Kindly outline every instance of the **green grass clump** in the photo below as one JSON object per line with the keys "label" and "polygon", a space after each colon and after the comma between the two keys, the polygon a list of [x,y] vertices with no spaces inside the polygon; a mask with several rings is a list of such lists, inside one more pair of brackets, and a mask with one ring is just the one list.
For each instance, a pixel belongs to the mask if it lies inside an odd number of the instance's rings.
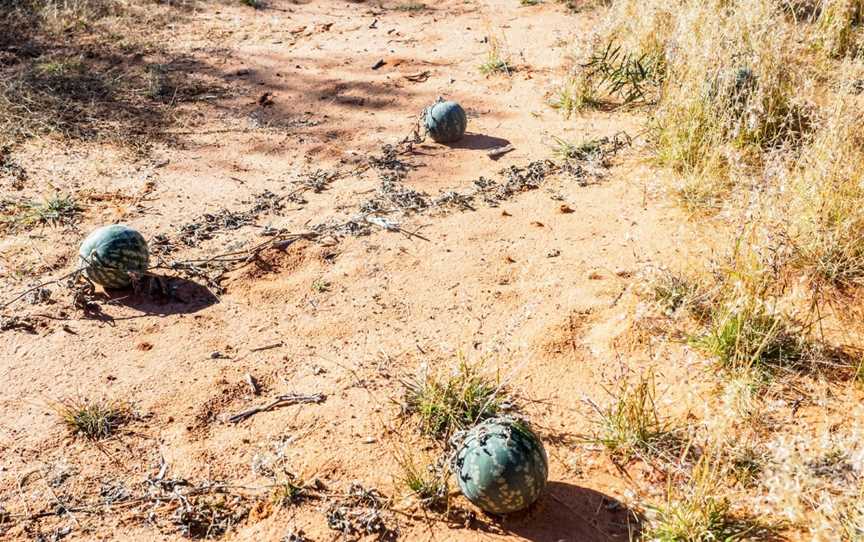
{"label": "green grass clump", "polygon": [[698,283],[689,277],[667,270],[662,270],[649,280],[648,288],[652,299],[666,314],[672,314],[682,309],[690,308],[698,314],[705,310],[704,306],[707,302],[706,295]]}
{"label": "green grass clump", "polygon": [[603,102],[595,95],[595,90],[590,83],[581,74],[577,74],[567,79],[555,92],[549,102],[551,107],[560,111],[568,120],[573,114],[583,110],[599,106]]}
{"label": "green grass clump", "polygon": [[565,160],[588,160],[598,155],[603,151],[599,141],[595,140],[591,140],[580,143],[575,143],[568,141],[556,136],[551,136],[554,142],[553,149],[554,154],[558,157]]}
{"label": "green grass clump", "polygon": [[665,76],[665,62],[662,56],[652,53],[636,53],[624,51],[622,46],[612,38],[604,48],[596,50],[582,66],[586,73],[586,78],[595,89],[602,89],[608,96],[618,98],[622,105],[637,103],[649,103],[654,100],[656,91],[662,83]]}
{"label": "green grass clump", "polygon": [[125,423],[131,419],[132,415],[130,407],[127,403],[120,401],[77,399],[68,399],[57,403],[53,407],[63,423],[72,434],[79,435],[92,440],[99,440],[111,436]]}
{"label": "green grass clump", "polygon": [[318,293],[323,293],[328,292],[331,288],[331,283],[323,278],[318,279],[314,280],[311,286],[312,290]]}
{"label": "green grass clump", "polygon": [[737,371],[754,369],[769,372],[774,368],[795,366],[803,360],[806,350],[806,343],[801,335],[782,314],[769,311],[762,303],[752,301],[737,307],[726,307],[713,314],[706,333],[692,341],[695,346],[716,357],[721,367],[728,370]]}
{"label": "green grass clump", "polygon": [[641,376],[635,384],[622,383],[612,394],[613,401],[603,409],[594,405],[598,415],[599,432],[590,440],[605,447],[611,456],[627,461],[634,457],[672,459],[683,447],[679,429],[659,414],[656,402],[656,392],[653,372]]}
{"label": "green grass clump", "polygon": [[450,374],[432,375],[427,372],[419,377],[403,380],[405,389],[404,406],[406,413],[418,415],[422,432],[437,438],[447,438],[456,431],[462,430],[484,419],[493,417],[501,412],[506,400],[499,381],[491,379],[482,373],[480,365],[473,365],[461,358],[454,372]]}
{"label": "green grass clump", "polygon": [[407,452],[396,458],[401,471],[398,482],[403,486],[413,495],[417,498],[423,507],[429,509],[437,509],[446,507],[449,499],[448,473],[447,469],[438,468],[434,465],[429,465],[426,469],[418,465],[413,456]]}
{"label": "green grass clump", "polygon": [[288,477],[290,478],[277,481],[272,487],[270,493],[270,500],[274,506],[286,508],[301,502],[306,496],[306,489],[302,482],[293,477]]}
{"label": "green grass clump", "polygon": [[28,229],[40,226],[63,226],[75,223],[81,215],[83,209],[74,197],[57,194],[50,197],[40,202],[34,201],[24,203],[8,204],[2,210],[5,215],[2,220],[7,226],[16,229]]}

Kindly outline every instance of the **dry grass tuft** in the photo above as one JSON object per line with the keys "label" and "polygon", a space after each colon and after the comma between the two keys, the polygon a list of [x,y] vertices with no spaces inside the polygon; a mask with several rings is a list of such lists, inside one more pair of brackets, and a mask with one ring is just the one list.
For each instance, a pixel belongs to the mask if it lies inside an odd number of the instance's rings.
{"label": "dry grass tuft", "polygon": [[662,505],[648,507],[648,523],[642,534],[644,539],[662,542],[701,542],[715,540],[780,540],[775,528],[762,523],[753,516],[734,511],[723,484],[726,463],[706,452],[696,463],[685,487],[681,489],[669,487],[665,501]]}
{"label": "dry grass tuft", "polygon": [[79,399],[68,399],[55,403],[52,407],[71,434],[80,435],[92,440],[99,440],[111,436],[124,424],[132,418],[131,406],[122,401]]}
{"label": "dry grass tuft", "polygon": [[422,432],[437,438],[447,438],[455,432],[475,424],[484,419],[493,417],[507,408],[509,404],[506,392],[497,378],[493,379],[484,373],[482,363],[472,364],[460,356],[456,367],[448,374],[431,374],[427,369],[419,376],[403,380],[405,391],[403,408],[406,413],[418,415]]}
{"label": "dry grass tuft", "polygon": [[446,509],[449,503],[449,486],[448,482],[449,470],[440,460],[435,464],[429,463],[424,468],[422,461],[419,465],[413,454],[405,450],[396,459],[401,472],[397,482],[408,490],[419,502],[423,508],[434,510]]}
{"label": "dry grass tuft", "polygon": [[479,67],[481,73],[487,76],[499,74],[510,76],[514,69],[511,62],[509,54],[505,51],[505,47],[501,39],[493,35],[487,37],[487,50],[485,60]]}
{"label": "dry grass tuft", "polygon": [[633,385],[623,381],[619,387],[611,392],[612,400],[604,409],[591,403],[597,413],[598,432],[589,440],[603,446],[611,456],[625,462],[635,457],[640,457],[644,459],[659,458],[668,461],[675,461],[681,453],[685,445],[682,428],[677,426],[660,414],[656,402],[657,398],[653,371],[641,376]]}
{"label": "dry grass tuft", "polygon": [[864,171],[864,140],[860,128],[864,115],[855,104],[842,100],[832,110],[810,144],[806,147],[793,171],[791,183],[792,192],[787,215],[793,218],[788,223],[788,235],[794,244],[795,252],[792,265],[804,271],[816,282],[843,288],[849,288],[860,284],[864,278],[864,187],[861,183],[861,176]]}

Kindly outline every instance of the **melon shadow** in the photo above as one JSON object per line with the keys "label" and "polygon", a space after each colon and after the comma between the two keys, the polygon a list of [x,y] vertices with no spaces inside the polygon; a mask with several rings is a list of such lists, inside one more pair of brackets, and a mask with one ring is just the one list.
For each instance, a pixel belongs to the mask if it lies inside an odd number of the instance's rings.
{"label": "melon shadow", "polygon": [[638,538],[641,523],[639,515],[614,498],[595,490],[567,483],[553,481],[548,484],[546,489],[538,502],[525,512],[504,518],[502,526],[507,531],[533,542],[593,542],[626,541]]}
{"label": "melon shadow", "polygon": [[466,132],[462,138],[458,141],[451,143],[443,144],[449,147],[454,148],[477,150],[489,150],[510,144],[509,140],[503,138],[472,132]]}
{"label": "melon shadow", "polygon": [[129,290],[105,290],[103,294],[106,301],[132,308],[144,313],[142,316],[165,316],[177,314],[192,314],[220,302],[218,298],[209,288],[196,282],[181,277],[161,275],[152,275],[137,291]]}

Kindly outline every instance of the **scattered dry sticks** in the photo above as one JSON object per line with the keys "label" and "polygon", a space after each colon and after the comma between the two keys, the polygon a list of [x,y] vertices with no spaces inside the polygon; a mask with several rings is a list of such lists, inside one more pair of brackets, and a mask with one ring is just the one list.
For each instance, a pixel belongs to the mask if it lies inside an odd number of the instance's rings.
{"label": "scattered dry sticks", "polygon": [[82,272],[83,268],[78,268],[73,271],[63,275],[60,277],[44,282],[25,290],[0,306],[0,310],[4,310],[27,295],[50,285],[57,284]]}
{"label": "scattered dry sticks", "polygon": [[270,403],[264,406],[256,407],[229,417],[228,421],[235,424],[247,419],[261,412],[269,411],[280,407],[298,404],[308,404],[312,403],[319,404],[326,400],[326,396],[320,393],[312,394],[293,394],[279,395]]}

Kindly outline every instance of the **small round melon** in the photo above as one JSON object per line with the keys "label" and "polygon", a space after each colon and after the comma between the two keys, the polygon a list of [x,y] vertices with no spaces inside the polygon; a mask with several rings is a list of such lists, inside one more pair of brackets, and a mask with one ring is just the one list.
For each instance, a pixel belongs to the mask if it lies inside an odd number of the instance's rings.
{"label": "small round melon", "polygon": [[506,514],[525,509],[536,501],[547,484],[548,470],[548,459],[542,443],[524,421],[508,417],[500,417],[487,420],[467,431],[454,457],[452,468],[461,491],[471,502],[485,511],[496,514]]}
{"label": "small round melon", "polygon": [[92,232],[83,242],[79,251],[79,264],[89,279],[105,288],[118,289],[130,287],[131,282],[130,273],[142,274],[149,268],[149,253],[146,241],[139,232],[125,225],[117,224],[102,227]]}
{"label": "small round melon", "polygon": [[441,143],[450,143],[458,141],[464,136],[467,125],[467,117],[463,108],[457,103],[453,101],[439,101],[425,109],[423,121],[426,131],[434,141]]}

